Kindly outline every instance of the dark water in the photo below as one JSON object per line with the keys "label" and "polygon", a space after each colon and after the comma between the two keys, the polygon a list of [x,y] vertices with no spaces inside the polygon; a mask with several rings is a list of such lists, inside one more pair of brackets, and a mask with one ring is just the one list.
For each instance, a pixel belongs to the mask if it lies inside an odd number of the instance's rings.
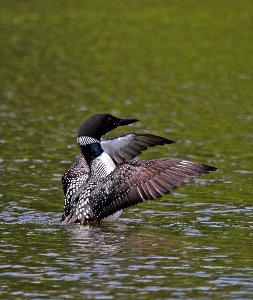
{"label": "dark water", "polygon": [[[253,299],[253,163],[252,144],[253,138],[252,35],[253,6],[251,1],[215,1],[207,2],[185,1],[42,1],[1,1],[0,20],[1,47],[0,52],[0,91],[1,145],[0,168],[1,172],[0,193],[0,298],[5,299],[179,299]],[[133,132],[158,134],[176,141],[176,144],[151,149],[141,156],[146,159],[157,157],[175,157],[204,162],[218,167],[219,171],[199,179],[179,189],[172,195],[128,209],[117,223],[92,226],[62,225],[59,221],[63,208],[63,194],[60,181],[61,176],[77,154],[76,133],[81,121],[96,112],[109,112],[122,117],[136,117],[143,120],[130,127],[117,129],[114,134]]]}

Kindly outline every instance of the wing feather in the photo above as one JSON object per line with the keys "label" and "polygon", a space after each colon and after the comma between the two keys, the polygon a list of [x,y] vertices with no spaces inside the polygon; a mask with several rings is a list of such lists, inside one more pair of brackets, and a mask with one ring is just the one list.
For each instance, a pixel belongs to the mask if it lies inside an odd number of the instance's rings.
{"label": "wing feather", "polygon": [[129,134],[107,140],[102,140],[101,145],[104,151],[109,154],[116,164],[118,164],[128,160],[130,160],[142,153],[142,151],[146,150],[150,147],[153,147],[157,145],[161,145],[174,143],[174,142],[165,138],[154,135],[146,134]]}
{"label": "wing feather", "polygon": [[149,200],[159,198],[163,195],[169,193],[174,189],[183,184],[200,175],[216,170],[216,168],[203,164],[199,163],[174,159],[156,159],[148,161],[140,160],[123,163],[117,166],[115,170],[111,173],[95,187],[90,200],[92,210],[95,217],[94,221],[98,221],[122,209],[136,204],[145,200]]}

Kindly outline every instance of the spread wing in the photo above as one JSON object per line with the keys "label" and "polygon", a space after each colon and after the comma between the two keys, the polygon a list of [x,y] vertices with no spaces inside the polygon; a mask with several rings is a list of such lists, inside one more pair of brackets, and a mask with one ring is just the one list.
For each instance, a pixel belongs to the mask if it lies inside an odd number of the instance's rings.
{"label": "spread wing", "polygon": [[121,163],[125,161],[131,160],[149,147],[152,147],[158,145],[170,144],[174,142],[165,138],[154,135],[146,134],[129,134],[107,140],[101,141],[101,145],[104,151],[109,154],[113,161],[117,164]]}
{"label": "spread wing", "polygon": [[[153,147],[159,145],[169,144],[174,142],[165,138],[154,135],[146,134],[129,134],[123,136],[101,141],[101,145],[104,151],[109,154],[116,164],[118,164],[128,160],[131,160],[149,147]],[[62,183],[65,196],[74,178],[76,180],[80,176],[89,176],[90,169],[83,155],[79,155],[76,160],[65,173],[62,178]]]}
{"label": "spread wing", "polygon": [[99,221],[104,218],[109,216],[122,209],[139,203],[145,200],[158,198],[176,188],[196,177],[202,174],[206,174],[217,169],[214,167],[199,163],[175,159],[156,159],[148,161],[140,160],[123,163],[117,166],[115,170],[111,173],[100,183],[95,188],[89,200],[92,213],[90,214],[89,219],[93,221]]}

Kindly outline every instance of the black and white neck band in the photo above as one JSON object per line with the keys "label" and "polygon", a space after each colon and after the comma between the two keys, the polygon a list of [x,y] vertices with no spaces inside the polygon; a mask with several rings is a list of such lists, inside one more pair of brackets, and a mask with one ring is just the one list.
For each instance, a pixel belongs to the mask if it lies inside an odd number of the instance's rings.
{"label": "black and white neck band", "polygon": [[80,146],[84,146],[90,144],[96,143],[100,143],[100,141],[94,138],[86,136],[81,136],[77,138],[77,144]]}

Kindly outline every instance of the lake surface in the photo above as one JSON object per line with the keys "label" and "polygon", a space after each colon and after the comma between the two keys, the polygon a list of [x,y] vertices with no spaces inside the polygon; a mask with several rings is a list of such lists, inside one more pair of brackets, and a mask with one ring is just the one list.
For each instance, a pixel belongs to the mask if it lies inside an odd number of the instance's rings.
{"label": "lake surface", "polygon": [[[111,1],[1,1],[0,20],[1,47],[0,52],[0,116],[1,120],[0,153],[0,299],[249,299],[253,299],[253,119],[252,57],[253,49],[252,31],[253,9],[252,1]],[[204,176],[160,199],[127,209],[117,223],[90,226],[64,225],[59,222],[63,209],[64,200],[60,178],[79,152],[76,143],[76,135],[79,125],[89,116],[99,112],[109,112],[120,117],[139,118],[141,122],[113,131],[110,136],[132,132],[157,134],[176,141],[174,145],[152,148],[141,155],[143,159],[162,157],[182,158],[210,164],[219,168],[217,172]]]}

